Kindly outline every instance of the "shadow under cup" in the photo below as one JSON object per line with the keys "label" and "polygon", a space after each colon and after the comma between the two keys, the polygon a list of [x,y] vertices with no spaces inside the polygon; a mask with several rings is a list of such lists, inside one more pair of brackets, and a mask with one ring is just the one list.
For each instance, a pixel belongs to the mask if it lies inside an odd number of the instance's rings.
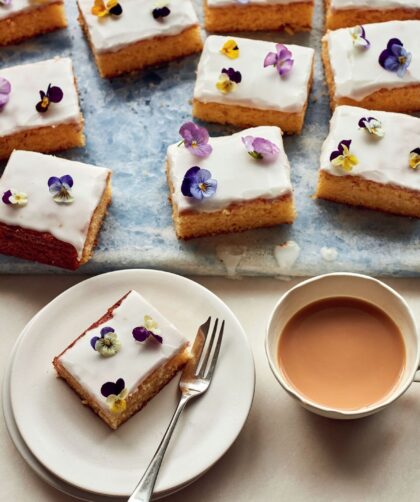
{"label": "shadow under cup", "polygon": [[[398,293],[380,281],[367,276],[348,273],[334,273],[313,278],[303,282],[288,291],[279,301],[275,307],[269,322],[266,337],[266,352],[269,364],[276,378],[286,391],[308,410],[330,418],[347,419],[360,418],[380,411],[403,394],[413,381],[419,365],[419,340],[414,319],[406,302]],[[295,387],[291,385],[278,362],[278,348],[281,335],[288,321],[298,312],[311,303],[324,299],[338,297],[350,297],[363,300],[374,305],[383,311],[392,319],[399,329],[404,342],[406,355],[405,366],[398,382],[392,391],[383,399],[366,407],[353,410],[343,410],[324,406],[301,394]]]}

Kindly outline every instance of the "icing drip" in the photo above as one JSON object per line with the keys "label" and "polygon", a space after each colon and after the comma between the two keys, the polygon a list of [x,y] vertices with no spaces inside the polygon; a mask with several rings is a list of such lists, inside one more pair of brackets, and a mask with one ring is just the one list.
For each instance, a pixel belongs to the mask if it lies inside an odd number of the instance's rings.
{"label": "icing drip", "polygon": [[295,241],[287,241],[286,243],[279,245],[275,246],[274,251],[274,255],[276,260],[278,264],[278,271],[282,274],[290,274],[295,263],[299,256],[301,248]]}

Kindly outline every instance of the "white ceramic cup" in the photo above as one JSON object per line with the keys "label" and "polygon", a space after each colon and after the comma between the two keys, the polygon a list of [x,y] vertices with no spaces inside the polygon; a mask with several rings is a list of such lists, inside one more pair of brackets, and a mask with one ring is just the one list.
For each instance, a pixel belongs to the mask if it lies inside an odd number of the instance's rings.
{"label": "white ceramic cup", "polygon": [[[273,311],[268,324],[265,343],[266,353],[270,367],[275,377],[290,396],[294,398],[303,406],[310,411],[326,417],[340,419],[351,419],[364,417],[382,410],[401,396],[414,381],[420,381],[420,374],[415,375],[419,369],[420,345],[420,340],[412,313],[406,301],[394,290],[379,280],[367,276],[350,273],[333,273],[316,277],[305,281],[292,288],[280,298]],[[399,328],[403,337],[406,350],[406,361],[405,368],[398,384],[392,392],[386,398],[367,407],[349,411],[326,407],[315,402],[300,394],[295,388],[290,385],[278,363],[278,346],[279,340],[285,326],[292,316],[310,303],[327,298],[345,296],[367,301],[377,306],[390,316]]]}

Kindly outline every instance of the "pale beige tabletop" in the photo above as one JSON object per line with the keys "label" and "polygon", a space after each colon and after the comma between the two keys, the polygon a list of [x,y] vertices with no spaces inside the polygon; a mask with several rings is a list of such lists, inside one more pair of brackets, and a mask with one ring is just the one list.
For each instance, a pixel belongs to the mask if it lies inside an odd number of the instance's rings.
{"label": "pale beige tabletop", "polygon": [[[188,488],[164,500],[171,502],[253,502],[257,501],[318,502],[419,502],[420,496],[420,384],[414,384],[404,396],[389,409],[366,419],[350,422],[338,422],[315,416],[302,409],[283,392],[270,372],[265,356],[263,343],[265,326],[272,308],[281,294],[296,283],[265,279],[234,280],[210,278],[195,279],[220,296],[231,308],[241,321],[249,337],[254,353],[257,381],[255,398],[250,416],[239,438],[225,456],[205,475]],[[10,277],[0,276],[0,325],[1,337],[0,366],[2,377],[8,355],[19,332],[35,313],[58,294],[84,278],[80,277]],[[0,502],[68,502],[75,500],[61,494],[36,477],[18,454],[9,438],[2,417],[0,423]],[[386,282],[403,294],[413,309],[420,326],[420,280],[387,280]]]}

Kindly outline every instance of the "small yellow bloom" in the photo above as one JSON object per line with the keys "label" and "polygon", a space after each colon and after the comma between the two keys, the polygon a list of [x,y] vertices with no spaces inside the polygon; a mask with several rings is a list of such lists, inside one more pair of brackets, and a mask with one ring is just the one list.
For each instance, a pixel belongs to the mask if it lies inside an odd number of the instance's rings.
{"label": "small yellow bloom", "polygon": [[109,395],[106,399],[107,406],[109,407],[112,413],[118,414],[124,412],[127,406],[126,399],[126,398],[128,394],[128,390],[125,388],[121,393],[117,395],[113,394]]}
{"label": "small yellow bloom", "polygon": [[235,89],[237,84],[235,82],[231,81],[228,75],[222,72],[217,83],[216,84],[217,89],[221,91],[224,94],[231,92]]}
{"label": "small yellow bloom", "polygon": [[112,9],[116,8],[118,5],[118,0],[108,0],[106,4],[105,4],[104,0],[94,0],[94,5],[91,10],[92,14],[98,17],[103,17],[111,13]]}
{"label": "small yellow bloom", "polygon": [[359,162],[356,156],[350,153],[349,149],[343,144],[343,153],[335,158],[331,162],[334,167],[341,167],[343,170],[348,172],[352,170]]}
{"label": "small yellow bloom", "polygon": [[415,149],[417,150],[413,150],[410,154],[409,164],[410,168],[415,169],[420,168],[420,149]]}
{"label": "small yellow bloom", "polygon": [[236,59],[239,57],[240,53],[239,48],[237,44],[234,39],[228,39],[220,50],[221,53],[231,59]]}

